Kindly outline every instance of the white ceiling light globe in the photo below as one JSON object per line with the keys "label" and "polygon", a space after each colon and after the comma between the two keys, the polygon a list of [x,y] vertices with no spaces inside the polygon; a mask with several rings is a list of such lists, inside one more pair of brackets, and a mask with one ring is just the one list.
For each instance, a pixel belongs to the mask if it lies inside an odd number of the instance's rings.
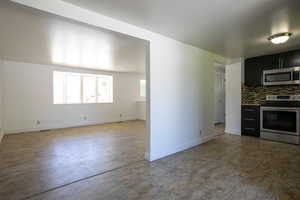
{"label": "white ceiling light globe", "polygon": [[290,37],[292,34],[287,32],[285,33],[281,33],[273,35],[268,38],[273,44],[279,44],[287,42]]}

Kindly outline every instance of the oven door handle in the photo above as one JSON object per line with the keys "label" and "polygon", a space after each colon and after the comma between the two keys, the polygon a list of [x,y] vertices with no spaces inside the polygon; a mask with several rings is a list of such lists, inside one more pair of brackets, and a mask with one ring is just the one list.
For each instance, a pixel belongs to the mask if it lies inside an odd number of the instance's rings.
{"label": "oven door handle", "polygon": [[300,108],[296,107],[261,107],[261,111],[263,112],[264,111],[279,111],[294,112],[300,112]]}

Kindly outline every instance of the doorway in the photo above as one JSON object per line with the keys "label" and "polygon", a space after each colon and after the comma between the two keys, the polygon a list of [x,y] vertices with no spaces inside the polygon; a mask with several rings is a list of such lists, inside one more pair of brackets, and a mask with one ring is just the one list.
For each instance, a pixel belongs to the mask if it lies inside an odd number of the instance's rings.
{"label": "doorway", "polygon": [[215,107],[214,111],[214,119],[216,134],[222,134],[224,133],[225,125],[225,66],[224,64],[216,63],[215,64],[215,74],[214,93],[214,100],[215,98],[214,107]]}

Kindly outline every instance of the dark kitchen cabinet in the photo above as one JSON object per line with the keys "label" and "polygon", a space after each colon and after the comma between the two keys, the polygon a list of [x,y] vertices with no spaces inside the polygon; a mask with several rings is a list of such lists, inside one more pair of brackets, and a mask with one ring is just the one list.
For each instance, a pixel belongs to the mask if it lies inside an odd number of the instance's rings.
{"label": "dark kitchen cabinet", "polygon": [[260,137],[260,106],[252,105],[242,105],[242,110],[241,117],[242,121],[241,123],[242,135],[258,137]]}
{"label": "dark kitchen cabinet", "polygon": [[245,62],[245,85],[250,86],[261,86],[263,81],[262,82],[263,76],[263,71],[265,70],[282,68],[286,68],[300,66],[300,50],[294,50],[296,51],[292,51],[271,55],[263,56],[251,58],[246,59]]}
{"label": "dark kitchen cabinet", "polygon": [[279,59],[280,67],[286,68],[300,66],[300,50],[296,50],[298,51],[291,51],[284,53],[279,54],[278,59]]}
{"label": "dark kitchen cabinet", "polygon": [[262,83],[263,76],[262,78],[263,69],[264,70],[273,69],[277,65],[276,61],[277,57],[274,55],[267,55],[269,56],[264,56],[246,59],[245,62],[245,85],[252,86],[260,86]]}

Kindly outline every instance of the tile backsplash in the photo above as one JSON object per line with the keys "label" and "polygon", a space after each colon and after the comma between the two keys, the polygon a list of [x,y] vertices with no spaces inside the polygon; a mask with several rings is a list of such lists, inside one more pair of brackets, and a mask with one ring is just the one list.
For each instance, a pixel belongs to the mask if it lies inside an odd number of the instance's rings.
{"label": "tile backsplash", "polygon": [[279,86],[268,86],[262,87],[264,86],[254,87],[250,87],[243,84],[242,85],[242,104],[261,104],[265,103],[266,94],[267,95],[300,95],[300,86],[295,85]]}

